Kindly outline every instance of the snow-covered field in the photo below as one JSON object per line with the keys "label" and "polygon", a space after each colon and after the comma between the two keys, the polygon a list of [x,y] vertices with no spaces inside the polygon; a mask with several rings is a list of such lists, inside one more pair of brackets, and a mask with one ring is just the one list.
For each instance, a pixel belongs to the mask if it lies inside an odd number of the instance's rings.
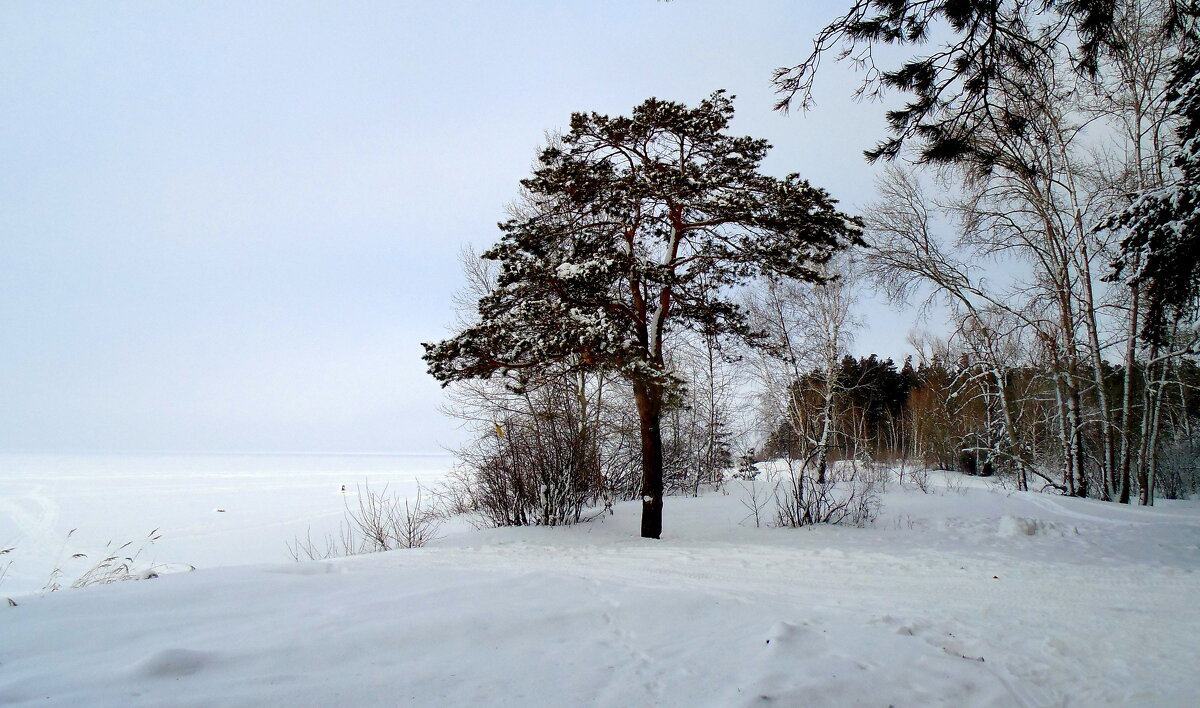
{"label": "snow-covered field", "polygon": [[[571,528],[473,530],[460,522],[428,548],[304,564],[279,560],[285,540],[310,518],[292,483],[326,494],[339,477],[301,483],[264,472],[261,492],[221,494],[210,476],[150,483],[143,502],[181,520],[193,550],[210,554],[201,569],[138,582],[16,597],[18,607],[0,607],[0,705],[512,706],[1194,706],[1200,703],[1200,502],[1169,502],[1143,509],[997,489],[980,480],[938,476],[931,494],[889,485],[881,517],[872,528],[755,529],[737,484],[726,494],[667,499],[663,541],[637,539],[638,504],[618,504],[615,515]],[[97,476],[80,475],[70,484],[30,475],[4,487],[0,540],[41,517],[61,526],[69,510],[87,510],[89,522],[129,511],[129,504],[108,499]],[[174,507],[229,505],[247,516],[234,531],[219,526],[232,517]],[[286,513],[235,500],[293,498]],[[258,554],[270,546],[277,563]]]}

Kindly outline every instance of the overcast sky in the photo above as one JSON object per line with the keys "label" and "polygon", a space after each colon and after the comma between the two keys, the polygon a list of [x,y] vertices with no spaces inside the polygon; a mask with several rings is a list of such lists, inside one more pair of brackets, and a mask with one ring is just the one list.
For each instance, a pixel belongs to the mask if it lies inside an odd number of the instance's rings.
{"label": "overcast sky", "polygon": [[[564,127],[572,110],[623,113],[650,96],[693,103],[720,87],[737,95],[735,132],[767,138],[776,146],[764,167],[773,174],[800,173],[853,209],[870,199],[873,171],[860,156],[883,133],[880,105],[851,102],[856,76],[829,63],[818,84],[819,106],[807,115],[772,113],[771,70],[802,59],[816,30],[845,7],[846,1],[581,0],[537,2],[0,2],[0,4],[0,450],[99,451],[432,451],[459,440],[454,422],[439,415],[440,389],[424,372],[419,342],[442,338],[451,319],[450,295],[460,282],[457,253],[464,244],[488,245],[547,131]],[[871,305],[855,350],[902,357],[911,319]]]}

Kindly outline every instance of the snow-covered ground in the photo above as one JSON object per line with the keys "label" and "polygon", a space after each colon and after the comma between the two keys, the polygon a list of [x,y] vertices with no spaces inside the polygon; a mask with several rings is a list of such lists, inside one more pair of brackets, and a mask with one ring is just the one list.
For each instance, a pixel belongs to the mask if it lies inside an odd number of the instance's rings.
{"label": "snow-covered ground", "polygon": [[[101,587],[16,597],[18,607],[0,607],[0,705],[519,706],[1196,706],[1200,695],[1200,502],[1165,502],[1150,510],[1003,490],[975,479],[938,475],[931,494],[889,485],[877,524],[868,528],[755,529],[736,483],[727,494],[667,499],[663,541],[637,539],[638,504],[618,504],[615,515],[574,527],[473,530],[459,523],[428,548],[327,561],[214,568]],[[279,534],[284,526],[247,526],[256,535]],[[6,489],[7,509],[30,504]]]}

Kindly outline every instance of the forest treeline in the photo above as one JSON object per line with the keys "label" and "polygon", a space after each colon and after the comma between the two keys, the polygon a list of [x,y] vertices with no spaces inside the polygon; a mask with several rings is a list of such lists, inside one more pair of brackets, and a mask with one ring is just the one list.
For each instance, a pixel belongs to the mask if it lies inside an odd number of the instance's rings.
{"label": "forest treeline", "polygon": [[[1000,452],[999,436],[1005,435],[996,407],[1000,400],[984,368],[965,354],[957,357],[936,354],[914,366],[911,356],[898,368],[891,359],[845,357],[831,377],[840,394],[835,398],[832,455],[841,459],[916,460],[928,466],[982,476],[1017,475],[1020,469]],[[1130,409],[1131,447],[1139,452],[1132,468],[1154,475],[1161,498],[1182,498],[1200,491],[1200,471],[1195,467],[1200,444],[1195,427],[1200,421],[1200,368],[1194,360],[1183,360],[1168,373],[1168,383],[1148,418],[1146,369],[1136,363],[1131,378],[1135,402]],[[1004,379],[1008,399],[1020,401],[1016,415],[1028,424],[1031,457],[1053,463],[1040,470],[1032,486],[1083,495],[1087,490],[1074,488],[1057,444],[1054,371],[1028,366],[1012,368]],[[788,395],[796,400],[790,416],[779,420],[770,431],[760,454],[766,458],[800,458],[811,453],[810,441],[820,436],[820,392],[826,385],[827,373],[814,370],[791,384]],[[1104,364],[1104,380],[1109,398],[1119,400],[1126,376],[1123,367]],[[1081,432],[1086,450],[1104,449],[1099,422]],[[1086,489],[1104,489],[1103,468],[1097,459],[1086,471]],[[1118,491],[1131,485],[1140,492],[1148,477],[1141,477],[1109,481]],[[1098,411],[1098,396],[1088,391],[1083,402],[1089,411]],[[1124,430],[1123,419],[1115,422]]]}
{"label": "forest treeline", "polygon": [[[763,357],[734,357],[702,339],[690,341],[673,354],[674,371],[686,373],[688,383],[664,415],[664,477],[667,494],[686,494],[752,477],[755,462],[779,459],[813,480],[847,462],[855,466],[822,482],[831,488],[859,482],[844,472],[905,464],[992,478],[1013,488],[1102,498],[1107,483],[1112,501],[1186,498],[1200,492],[1200,364],[1182,357],[1162,375],[1150,374],[1143,362],[1127,372],[1123,366],[1104,363],[1104,382],[1109,400],[1120,400],[1127,380],[1131,383],[1130,419],[1112,421],[1131,436],[1121,444],[1130,451],[1129,476],[1103,466],[1104,435],[1097,390],[1081,391],[1080,447],[1088,451],[1081,476],[1066,459],[1071,448],[1063,443],[1057,372],[1049,367],[1015,363],[1004,372],[1002,393],[987,364],[938,340],[918,358],[908,357],[898,366],[891,358],[841,356],[834,367],[802,370],[799,376],[763,386],[764,376],[773,376]],[[472,424],[477,436],[458,450],[456,509],[478,513],[493,525],[570,524],[615,501],[636,498],[642,484],[637,414],[619,377],[548,371],[518,387],[503,388],[481,382],[455,389],[448,411]],[[1019,454],[1013,454],[1001,405],[1011,405],[1010,415],[1021,431]]]}

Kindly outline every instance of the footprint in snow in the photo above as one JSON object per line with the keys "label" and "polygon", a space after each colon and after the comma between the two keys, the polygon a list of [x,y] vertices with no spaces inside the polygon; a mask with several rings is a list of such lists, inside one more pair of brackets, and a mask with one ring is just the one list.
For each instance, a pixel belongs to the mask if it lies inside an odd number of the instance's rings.
{"label": "footprint in snow", "polygon": [[820,651],[828,641],[818,633],[807,623],[798,624],[780,621],[774,624],[769,631],[765,640],[765,646],[776,651],[795,651],[802,650],[807,652]]}
{"label": "footprint in snow", "polygon": [[134,673],[139,676],[147,678],[175,678],[192,675],[215,663],[218,656],[214,653],[188,649],[177,648],[159,651],[135,665]]}

